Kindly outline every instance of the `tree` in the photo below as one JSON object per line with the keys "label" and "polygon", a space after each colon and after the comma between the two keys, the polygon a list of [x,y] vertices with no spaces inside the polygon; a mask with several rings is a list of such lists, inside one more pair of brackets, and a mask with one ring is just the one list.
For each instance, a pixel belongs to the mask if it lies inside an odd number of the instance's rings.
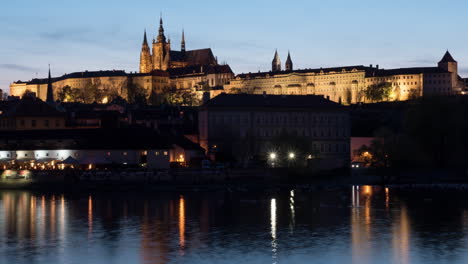
{"label": "tree", "polygon": [[351,89],[347,88],[349,89],[346,89],[345,94],[345,100],[346,104],[350,105],[352,102],[352,93]]}
{"label": "tree", "polygon": [[68,85],[67,85],[63,87],[62,88],[58,93],[58,99],[62,102],[68,102],[73,101],[72,96],[73,98],[72,92],[72,88]]}
{"label": "tree", "polygon": [[373,84],[367,87],[364,91],[365,96],[369,101],[374,102],[382,101],[387,100],[389,99],[391,91],[392,91],[392,84],[387,82],[381,82],[383,83]]}
{"label": "tree", "polygon": [[129,103],[146,104],[147,102],[147,91],[142,87],[130,81],[127,85],[127,98],[129,102]]}

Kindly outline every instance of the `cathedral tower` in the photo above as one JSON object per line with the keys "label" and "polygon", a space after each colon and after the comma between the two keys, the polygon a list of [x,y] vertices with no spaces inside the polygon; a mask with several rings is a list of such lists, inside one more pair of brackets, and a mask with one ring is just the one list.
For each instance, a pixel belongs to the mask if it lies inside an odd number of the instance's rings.
{"label": "cathedral tower", "polygon": [[275,51],[274,60],[273,58],[272,65],[272,71],[275,72],[281,71],[281,62],[279,57],[277,51]]}
{"label": "cathedral tower", "polygon": [[147,40],[146,29],[144,33],[144,38],[142,46],[142,48],[140,56],[140,73],[147,73],[151,72],[153,68],[152,64],[152,60],[149,46],[148,45]]}
{"label": "cathedral tower", "polygon": [[447,71],[451,73],[451,80],[452,92],[455,92],[452,90],[458,88],[458,65],[457,61],[455,61],[451,55],[448,50],[447,50],[445,54],[439,63],[438,62],[438,67]]}
{"label": "cathedral tower", "polygon": [[166,42],[166,38],[164,34],[164,31],[162,18],[160,18],[160,23],[158,35],[156,41],[153,40],[153,56],[152,54],[153,62],[153,69],[158,70],[167,70],[170,66],[170,42]]}
{"label": "cathedral tower", "polygon": [[288,71],[292,71],[293,69],[293,63],[291,59],[289,51],[288,50],[288,55],[285,65],[285,70]]}

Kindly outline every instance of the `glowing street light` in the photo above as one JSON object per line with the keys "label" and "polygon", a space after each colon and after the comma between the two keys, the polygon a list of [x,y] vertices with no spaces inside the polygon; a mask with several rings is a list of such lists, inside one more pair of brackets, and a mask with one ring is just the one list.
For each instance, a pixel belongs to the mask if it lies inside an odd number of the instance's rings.
{"label": "glowing street light", "polygon": [[269,157],[270,157],[271,160],[275,160],[277,156],[276,153],[270,153]]}
{"label": "glowing street light", "polygon": [[288,156],[290,160],[291,159],[294,159],[295,157],[295,153],[291,152],[290,152]]}

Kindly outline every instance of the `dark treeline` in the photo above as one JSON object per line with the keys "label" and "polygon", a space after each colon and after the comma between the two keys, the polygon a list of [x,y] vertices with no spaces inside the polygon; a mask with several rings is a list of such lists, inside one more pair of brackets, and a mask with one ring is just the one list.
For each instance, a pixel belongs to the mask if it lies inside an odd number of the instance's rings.
{"label": "dark treeline", "polygon": [[375,136],[373,143],[362,150],[372,152],[372,159],[371,164],[376,167],[387,166],[395,168],[468,168],[468,97],[462,96],[450,96],[444,97],[439,96],[435,97],[425,97],[405,102],[384,103],[365,105],[356,105],[351,107],[353,123],[352,136]]}

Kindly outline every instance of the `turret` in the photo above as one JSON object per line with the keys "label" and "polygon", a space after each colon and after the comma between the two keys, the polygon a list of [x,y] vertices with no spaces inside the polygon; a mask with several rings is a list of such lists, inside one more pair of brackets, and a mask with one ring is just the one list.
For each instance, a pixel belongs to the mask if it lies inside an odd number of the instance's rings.
{"label": "turret", "polygon": [[454,89],[458,88],[458,64],[451,55],[448,50],[447,50],[440,62],[438,63],[438,67],[451,73],[451,80],[452,92],[454,92]]}
{"label": "turret", "polygon": [[293,69],[293,63],[291,59],[289,51],[288,50],[288,55],[285,65],[285,70],[288,71],[292,71]]}
{"label": "turret", "polygon": [[275,52],[274,58],[272,62],[272,71],[274,72],[281,71],[281,62],[277,52],[277,49]]}

